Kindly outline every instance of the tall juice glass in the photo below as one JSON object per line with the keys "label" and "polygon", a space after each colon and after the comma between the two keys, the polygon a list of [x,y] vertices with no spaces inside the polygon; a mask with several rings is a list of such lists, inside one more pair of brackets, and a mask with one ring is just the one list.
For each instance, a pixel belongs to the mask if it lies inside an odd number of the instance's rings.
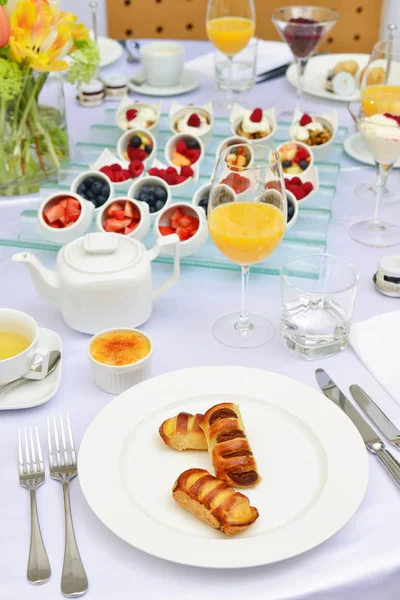
{"label": "tall juice glass", "polygon": [[227,82],[228,90],[224,106],[229,108],[233,105],[232,82],[232,62],[235,55],[245,48],[253,36],[255,29],[255,15],[254,0],[208,0],[206,20],[207,35],[214,46],[227,57],[229,70]]}
{"label": "tall juice glass", "polygon": [[[233,168],[227,159],[230,154],[235,153],[236,146],[232,146],[222,151],[215,168],[210,192],[208,208],[208,221],[210,234],[217,248],[229,259],[241,266],[242,276],[242,298],[240,311],[223,317],[215,324],[213,332],[216,338],[224,344],[235,347],[255,347],[265,343],[273,336],[273,326],[264,316],[249,314],[247,308],[247,294],[250,266],[261,261],[270,255],[279,245],[285,232],[287,217],[287,200],[279,154],[271,148],[263,146],[264,159],[259,161],[256,166],[243,167],[239,172]],[[252,144],[241,144],[236,147],[241,148]]]}

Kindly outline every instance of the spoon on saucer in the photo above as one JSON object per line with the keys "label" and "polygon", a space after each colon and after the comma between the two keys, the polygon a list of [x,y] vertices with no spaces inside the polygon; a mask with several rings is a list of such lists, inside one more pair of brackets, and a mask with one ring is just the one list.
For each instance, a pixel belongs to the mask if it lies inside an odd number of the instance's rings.
{"label": "spoon on saucer", "polygon": [[[58,351],[51,351],[49,357],[49,366],[48,371],[46,375],[43,379],[49,376],[58,366],[60,362],[61,358],[61,352],[57,350]],[[15,387],[26,381],[34,381],[30,379],[29,380],[24,377],[18,379],[11,382],[0,387],[0,395],[4,393],[9,391]],[[41,371],[41,360],[32,366],[31,370],[36,371]]]}

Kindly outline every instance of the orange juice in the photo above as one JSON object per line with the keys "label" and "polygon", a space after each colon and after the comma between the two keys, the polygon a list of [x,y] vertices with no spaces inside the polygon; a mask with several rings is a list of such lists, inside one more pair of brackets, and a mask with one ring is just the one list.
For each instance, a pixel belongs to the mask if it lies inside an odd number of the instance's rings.
{"label": "orange juice", "polygon": [[394,115],[400,115],[400,86],[386,85],[373,85],[363,89],[361,95],[362,108],[365,116],[368,117],[377,114],[381,114],[388,113]]}
{"label": "orange juice", "polygon": [[120,366],[134,363],[144,358],[149,354],[151,347],[149,339],[144,335],[137,331],[125,330],[116,330],[107,332],[95,338],[91,344],[89,350],[92,357],[99,362],[107,365]]}
{"label": "orange juice", "polygon": [[222,17],[213,19],[207,22],[207,33],[210,40],[215,47],[223,53],[229,56],[233,56],[242,50],[248,43],[254,34],[255,26],[254,22],[250,19],[238,17]]}
{"label": "orange juice", "polygon": [[219,206],[210,213],[208,218],[210,235],[218,249],[231,260],[242,265],[251,265],[262,260],[276,249],[282,239],[285,229],[285,217],[279,209],[272,205],[260,202],[230,202]]}

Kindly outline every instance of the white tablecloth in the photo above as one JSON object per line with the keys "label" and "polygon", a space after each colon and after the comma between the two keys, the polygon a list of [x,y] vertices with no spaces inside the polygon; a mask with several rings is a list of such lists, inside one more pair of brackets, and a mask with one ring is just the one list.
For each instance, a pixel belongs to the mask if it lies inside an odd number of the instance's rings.
{"label": "white tablecloth", "polygon": [[[354,517],[338,534],[321,546],[299,557],[272,566],[233,571],[212,571],[181,566],[151,557],[129,546],[112,535],[96,518],[84,500],[77,479],[72,483],[72,503],[78,542],[90,582],[90,597],[96,600],[127,599],[166,600],[231,600],[235,599],[270,600],[398,600],[400,593],[400,494],[394,483],[374,458],[370,456],[370,481],[364,501]],[[43,326],[53,328],[61,335],[64,345],[64,363],[61,387],[50,403],[29,411],[3,412],[0,416],[0,598],[7,600],[54,600],[61,596],[60,582],[63,554],[63,511],[60,485],[49,479],[39,492],[39,510],[43,533],[53,571],[51,582],[38,589],[29,586],[25,577],[29,540],[29,495],[19,487],[17,475],[17,428],[26,424],[37,424],[44,434],[45,418],[48,413],[69,410],[77,443],[94,416],[113,398],[95,388],[85,354],[88,337],[71,330],[65,325],[58,309],[37,296],[25,269],[9,260],[15,249],[0,248],[0,304],[29,312]],[[179,284],[156,303],[152,318],[143,328],[155,339],[154,375],[191,366],[225,364],[249,366],[283,373],[315,387],[314,371],[317,363],[306,363],[292,356],[282,344],[277,333],[271,343],[258,349],[239,350],[223,347],[214,340],[210,331],[216,318],[239,307],[239,273],[184,267]],[[378,259],[388,251],[365,248],[351,241],[347,234],[348,225],[354,218],[371,214],[372,205],[354,199],[352,191],[357,183],[374,180],[374,170],[344,157],[329,232],[328,251],[351,260],[361,275],[354,319],[359,320],[399,307],[397,300],[383,297],[374,290],[371,279]],[[344,390],[355,381],[365,388],[400,427],[400,409],[365,369],[351,349],[324,361],[323,365]],[[268,315],[278,331],[280,303],[279,279],[253,274],[250,284],[250,308]],[[294,91],[284,78],[255,87],[245,98],[252,105],[292,108],[294,101]],[[84,138],[91,124],[101,121],[104,106],[96,109],[79,108],[75,102],[73,88],[67,87],[68,122],[72,143]],[[16,235],[20,210],[35,205],[34,201],[0,199],[0,238]],[[184,102],[205,102],[215,95],[212,82],[206,79],[199,89],[183,98]],[[207,43],[187,43],[187,55],[191,58],[209,49]],[[352,126],[345,104],[335,103],[342,124]],[[312,111],[327,105],[321,100],[306,95],[304,104]],[[385,209],[386,215],[400,222],[400,203]],[[107,69],[107,73],[131,70],[122,59]],[[155,265],[155,276],[165,273],[166,265]],[[399,171],[392,175],[392,184],[399,184]]]}

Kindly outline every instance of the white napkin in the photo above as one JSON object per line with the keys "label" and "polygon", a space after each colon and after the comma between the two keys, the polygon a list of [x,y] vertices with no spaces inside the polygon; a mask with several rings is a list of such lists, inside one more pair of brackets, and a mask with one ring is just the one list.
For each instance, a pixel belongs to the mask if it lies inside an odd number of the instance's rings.
{"label": "white napkin", "polygon": [[385,313],[379,315],[352,325],[350,333],[350,343],[367,368],[387,392],[400,404],[400,388],[398,343],[398,332],[400,332],[400,311],[393,311],[395,312]]}
{"label": "white napkin", "polygon": [[[283,65],[293,60],[293,56],[287,44],[281,42],[260,40],[259,38],[257,52],[257,74],[270,70]],[[186,62],[185,67],[190,70],[203,74],[211,78],[215,77],[215,63],[214,52],[202,55],[192,60]]]}

